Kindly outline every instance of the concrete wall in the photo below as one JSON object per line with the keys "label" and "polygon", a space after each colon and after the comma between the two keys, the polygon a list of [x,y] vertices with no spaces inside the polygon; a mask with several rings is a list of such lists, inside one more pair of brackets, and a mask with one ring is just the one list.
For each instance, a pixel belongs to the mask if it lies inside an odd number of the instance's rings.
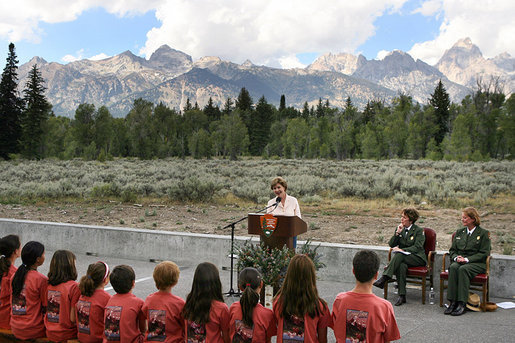
{"label": "concrete wall", "polygon": [[[107,256],[139,260],[155,259],[160,260],[171,260],[183,264],[197,262],[209,261],[221,266],[226,266],[230,264],[228,257],[230,250],[230,236],[197,234],[137,229],[94,226],[6,219],[0,219],[0,236],[11,234],[18,234],[23,242],[37,240],[41,242],[50,250],[67,249],[79,254],[93,253],[99,256]],[[381,259],[382,265],[386,263],[388,250],[387,246],[368,246],[330,243],[322,243],[317,251],[323,255],[322,260],[327,266],[319,271],[318,276],[322,280],[353,282],[352,267],[352,260],[355,253],[362,249],[368,249],[375,250]],[[515,256],[494,255],[491,260],[491,274],[490,293],[492,297],[513,298],[515,294]],[[435,264],[435,293],[439,288],[439,274],[443,252],[439,250]],[[235,237],[236,243],[242,243],[249,239],[248,237]],[[252,240],[258,243],[258,237]],[[300,241],[299,246],[304,242]]]}

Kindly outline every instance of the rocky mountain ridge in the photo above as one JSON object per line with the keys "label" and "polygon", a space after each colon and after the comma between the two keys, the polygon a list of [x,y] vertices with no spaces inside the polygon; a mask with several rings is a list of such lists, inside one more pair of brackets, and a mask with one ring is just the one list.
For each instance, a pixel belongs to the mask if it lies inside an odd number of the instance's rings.
{"label": "rocky mountain ridge", "polygon": [[[176,109],[182,109],[188,98],[203,107],[211,96],[215,104],[222,105],[228,97],[236,98],[242,86],[247,88],[255,101],[264,95],[268,102],[278,105],[280,97],[284,93],[288,105],[301,108],[306,100],[311,105],[316,104],[319,98],[328,99],[333,106],[343,107],[348,96],[359,107],[363,107],[367,101],[376,100],[389,101],[399,93],[411,95],[415,100],[425,104],[440,78],[454,101],[458,101],[472,92],[469,80],[465,87],[455,70],[477,66],[482,56],[479,49],[470,49],[470,57],[462,51],[455,53],[452,48],[442,58],[436,68],[401,51],[394,51],[382,60],[368,60],[362,55],[356,56],[349,54],[328,54],[321,56],[306,68],[282,69],[254,65],[248,60],[241,64],[225,61],[217,57],[203,57],[194,62],[189,55],[164,45],[155,51],[148,60],[137,56],[129,51],[98,61],[82,60],[64,64],[49,62],[37,57],[19,67],[20,85],[25,85],[27,73],[36,63],[46,81],[47,95],[56,114],[73,117],[76,108],[82,103],[92,103],[98,106],[106,105],[114,116],[125,116],[130,109],[134,99],[141,97],[155,103],[161,102]],[[514,73],[514,62],[510,55],[501,55],[488,61],[489,70],[503,70],[506,76]]]}

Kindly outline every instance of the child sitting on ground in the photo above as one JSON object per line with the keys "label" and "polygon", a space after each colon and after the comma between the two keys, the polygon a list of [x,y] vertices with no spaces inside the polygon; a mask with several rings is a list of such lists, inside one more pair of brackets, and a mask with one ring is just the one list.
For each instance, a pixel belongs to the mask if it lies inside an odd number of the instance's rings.
{"label": "child sitting on ground", "polygon": [[239,301],[233,303],[230,308],[231,325],[230,330],[232,342],[249,342],[258,343],[271,342],[271,337],[275,335],[277,330],[276,323],[272,310],[264,307],[259,303],[259,294],[263,285],[261,275],[257,269],[248,267],[240,271],[238,284],[241,291],[243,292]]}
{"label": "child sitting on ground", "polygon": [[31,241],[24,245],[21,252],[22,265],[17,270],[12,279],[12,291],[11,300],[12,308],[10,325],[12,331],[16,338],[23,340],[28,340],[45,337],[44,313],[46,309],[47,285],[47,277],[37,271],[37,268],[43,264],[45,260],[45,254],[44,245],[39,242]]}
{"label": "child sitting on ground", "polygon": [[109,283],[109,269],[106,263],[100,261],[89,265],[86,275],[81,278],[79,285],[81,295],[76,305],[77,315],[78,340],[82,343],[101,343],[103,338],[104,322],[104,311],[111,295],[104,290],[105,286]]}
{"label": "child sitting on ground", "polygon": [[279,291],[274,300],[273,309],[278,323],[277,334],[277,343],[296,341],[300,341],[314,343],[327,343],[327,328],[331,323],[331,317],[330,312],[326,303],[323,299],[319,297],[316,282],[316,273],[313,261],[306,255],[295,255],[291,260],[288,267],[284,281]]}
{"label": "child sitting on ground", "polygon": [[186,343],[195,342],[224,343],[230,343],[229,331],[230,321],[229,310],[223,299],[221,284],[218,270],[216,266],[209,262],[205,262],[198,265],[195,271],[191,292],[188,294],[184,308],[181,316],[186,320],[185,327],[186,339]]}
{"label": "child sitting on ground", "polygon": [[21,255],[21,246],[19,237],[16,235],[8,235],[0,239],[0,328],[5,329],[10,329],[11,305],[10,299],[11,293],[11,280],[17,269],[14,265],[15,260]]}
{"label": "child sitting on ground", "polygon": [[77,273],[75,263],[76,259],[74,254],[70,251],[66,250],[56,250],[51,261],[48,276],[47,303],[47,310],[45,318],[46,335],[51,341],[58,342],[66,341],[77,337],[77,328],[75,322],[75,307],[80,295],[79,287],[76,281],[77,277]]}
{"label": "child sitting on ground", "polygon": [[373,282],[377,279],[379,266],[379,258],[375,252],[367,250],[357,252],[353,260],[353,273],[356,279],[356,285],[352,291],[338,294],[333,305],[332,315],[334,332],[337,342],[357,341],[362,342],[364,341],[373,343],[386,342],[400,339],[400,335],[395,318],[393,308],[390,302],[378,297],[372,293],[372,288]]}
{"label": "child sitting on ground", "polygon": [[146,329],[146,322],[142,311],[143,301],[131,293],[135,285],[135,274],[133,269],[127,265],[119,265],[113,269],[110,278],[111,284],[116,293],[108,302],[105,309],[104,320],[104,343],[116,341],[125,343],[132,342],[142,342],[144,333]]}
{"label": "child sitting on ground", "polygon": [[180,271],[178,267],[174,262],[165,261],[158,264],[154,269],[153,276],[158,291],[148,296],[145,301],[142,310],[148,322],[148,329],[145,338],[145,342],[158,341],[170,343],[184,343],[184,322],[181,315],[185,302],[182,298],[172,294],[172,289],[178,282]]}

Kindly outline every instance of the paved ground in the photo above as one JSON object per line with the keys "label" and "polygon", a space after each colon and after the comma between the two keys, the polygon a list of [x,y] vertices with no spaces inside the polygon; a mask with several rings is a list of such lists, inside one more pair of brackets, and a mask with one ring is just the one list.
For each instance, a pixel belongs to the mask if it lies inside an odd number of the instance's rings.
{"label": "paved ground", "polygon": [[[515,342],[515,309],[511,310],[498,309],[494,312],[481,313],[469,312],[459,317],[443,316],[443,309],[438,306],[438,292],[436,296],[436,304],[432,305],[428,304],[422,305],[420,298],[420,290],[408,289],[407,299],[408,303],[400,307],[394,307],[402,339],[397,342]],[[98,256],[77,255],[77,266],[79,277],[85,274],[88,265],[102,259],[112,268],[120,264],[127,264],[132,266],[136,273],[137,282],[133,293],[143,299],[148,295],[156,290],[152,277],[152,273],[156,263],[147,261],[127,260]],[[190,290],[196,264],[202,261],[196,261],[186,265],[179,264],[181,275],[177,286],[173,289],[173,293],[185,298]],[[331,307],[337,294],[342,291],[347,291],[353,288],[354,284],[324,281],[318,281],[319,293]],[[227,264],[219,267],[222,281],[223,291],[227,292],[230,287],[230,273],[224,268],[229,266],[229,258]],[[46,275],[53,252],[47,251],[45,264],[38,269]],[[333,332],[329,329],[328,342],[335,342]],[[239,299],[235,297],[229,297],[225,299],[228,305]],[[506,301],[514,301],[515,299],[490,299],[495,302]],[[389,298],[390,302],[396,300],[396,295],[392,294]],[[374,290],[376,295],[383,296],[379,289]],[[108,290],[112,295],[115,291]],[[18,259],[17,264],[21,263]]]}

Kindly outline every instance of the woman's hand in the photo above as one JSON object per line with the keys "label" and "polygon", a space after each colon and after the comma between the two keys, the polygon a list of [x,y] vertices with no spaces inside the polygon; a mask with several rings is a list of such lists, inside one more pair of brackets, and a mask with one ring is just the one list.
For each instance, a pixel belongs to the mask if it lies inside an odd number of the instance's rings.
{"label": "woman's hand", "polygon": [[402,224],[399,224],[399,225],[396,230],[396,235],[399,236],[400,236],[400,235],[402,232],[404,228]]}
{"label": "woman's hand", "polygon": [[402,252],[405,251],[397,246],[395,247],[393,247],[392,250],[394,252]]}

